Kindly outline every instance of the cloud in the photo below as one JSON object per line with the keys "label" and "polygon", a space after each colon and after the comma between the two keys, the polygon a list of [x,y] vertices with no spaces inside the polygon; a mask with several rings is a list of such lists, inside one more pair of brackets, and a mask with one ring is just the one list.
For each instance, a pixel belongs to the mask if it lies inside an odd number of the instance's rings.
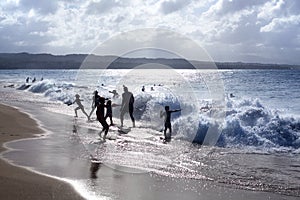
{"label": "cloud", "polygon": [[[249,1],[233,0],[205,0],[201,1],[187,0],[150,0],[146,1],[132,0],[58,0],[46,1],[24,0],[11,0],[9,1],[0,1],[0,51],[4,52],[8,51],[13,52],[23,51],[34,52],[47,52],[56,54],[77,53],[88,53],[99,44],[120,33],[142,28],[162,28],[177,32],[193,40],[206,49],[215,60],[245,61],[250,62],[287,61],[291,63],[299,63],[299,59],[294,55],[299,54],[300,42],[299,18],[300,8],[300,1],[290,0],[253,0]],[[289,59],[284,58],[280,55],[286,55]]]}
{"label": "cloud", "polygon": [[161,4],[161,10],[163,14],[168,14],[174,12],[175,12],[182,9],[187,6],[188,6],[188,4],[192,1],[190,0],[166,0],[168,1],[163,1]]}
{"label": "cloud", "polygon": [[54,0],[48,1],[38,0],[40,1],[34,0],[20,0],[19,3],[19,8],[24,11],[29,11],[32,9],[36,10],[37,12],[45,15],[48,14],[53,14],[57,11],[58,7],[58,1]]}
{"label": "cloud", "polygon": [[107,13],[109,11],[115,7],[117,7],[121,4],[118,1],[114,0],[108,0],[110,1],[104,0],[102,0],[98,2],[90,2],[87,8],[86,13],[89,14],[99,14],[99,15]]}

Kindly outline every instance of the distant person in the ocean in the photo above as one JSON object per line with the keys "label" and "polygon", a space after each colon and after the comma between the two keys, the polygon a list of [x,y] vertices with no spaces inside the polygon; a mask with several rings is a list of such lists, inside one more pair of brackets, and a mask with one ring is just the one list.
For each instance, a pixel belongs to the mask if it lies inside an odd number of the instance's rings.
{"label": "distant person in the ocean", "polygon": [[100,96],[99,102],[99,106],[98,104],[96,113],[98,121],[100,122],[103,128],[99,135],[101,138],[101,134],[104,130],[104,133],[103,140],[105,140],[109,129],[109,125],[108,125],[104,116],[105,108],[106,107],[107,109],[107,105],[105,105],[105,98],[101,97]]}
{"label": "distant person in the ocean", "polygon": [[94,91],[94,94],[92,104],[92,109],[89,115],[89,119],[90,118],[92,114],[99,104],[100,102],[100,96],[98,95],[98,91],[96,91],[98,90]]}
{"label": "distant person in the ocean", "polygon": [[116,90],[113,90],[108,92],[113,94],[113,98],[118,98],[119,96],[119,95]]}
{"label": "distant person in the ocean", "polygon": [[26,83],[29,83],[30,77],[27,77],[26,79]]}
{"label": "distant person in the ocean", "polygon": [[[164,139],[165,141],[169,141],[171,138],[172,131],[171,120],[171,113],[176,112],[178,112],[182,110],[180,109],[174,110],[170,110],[169,106],[165,106],[165,112],[161,111],[160,114],[161,119],[163,117],[165,118],[164,131]],[[169,130],[169,136],[166,135],[166,132],[168,128]]]}
{"label": "distant person in the ocean", "polygon": [[90,120],[88,115],[87,114],[84,109],[84,107],[81,102],[82,101],[84,101],[80,99],[80,95],[78,94],[76,94],[75,97],[76,97],[73,103],[74,104],[75,103],[79,106],[74,109],[75,113],[75,117],[78,117],[77,112],[77,110],[81,109],[83,113],[87,116],[88,120]]}
{"label": "distant person in the ocean", "polygon": [[151,87],[151,91],[154,91],[154,89],[155,88]]}
{"label": "distant person in the ocean", "polygon": [[32,81],[32,83],[36,82],[36,78],[34,77]]}
{"label": "distant person in the ocean", "polygon": [[41,81],[43,81],[44,80],[43,76],[40,80]]}
{"label": "distant person in the ocean", "polygon": [[108,117],[110,120],[110,126],[111,126],[115,125],[113,124],[112,115],[112,107],[118,106],[120,105],[114,104],[113,105],[111,100],[108,100],[106,104],[106,107],[107,111],[106,109],[105,121]]}
{"label": "distant person in the ocean", "polygon": [[231,98],[235,97],[232,92],[231,94],[230,92],[230,98]]}
{"label": "distant person in the ocean", "polygon": [[143,93],[145,90],[145,86],[142,86],[142,89],[141,89]]}
{"label": "distant person in the ocean", "polygon": [[128,89],[124,84],[123,87],[124,93],[122,95],[122,102],[120,112],[121,127],[123,127],[123,122],[125,113],[129,113],[131,119],[133,124],[133,127],[135,127],[135,120],[133,116],[134,106],[134,97],[132,93],[128,91]]}

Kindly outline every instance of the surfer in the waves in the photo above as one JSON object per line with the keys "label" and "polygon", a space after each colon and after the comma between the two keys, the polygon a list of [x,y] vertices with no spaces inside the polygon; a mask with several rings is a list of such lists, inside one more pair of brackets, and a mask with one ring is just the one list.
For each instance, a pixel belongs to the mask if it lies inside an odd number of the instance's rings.
{"label": "surfer in the waves", "polygon": [[[165,106],[165,112],[161,111],[160,114],[161,119],[163,117],[165,118],[164,131],[164,141],[167,142],[165,141],[170,141],[171,139],[172,130],[171,119],[171,113],[176,112],[178,112],[182,110],[180,109],[174,110],[170,110],[169,106]],[[169,136],[167,136],[166,131],[167,133],[167,129],[169,129]]]}

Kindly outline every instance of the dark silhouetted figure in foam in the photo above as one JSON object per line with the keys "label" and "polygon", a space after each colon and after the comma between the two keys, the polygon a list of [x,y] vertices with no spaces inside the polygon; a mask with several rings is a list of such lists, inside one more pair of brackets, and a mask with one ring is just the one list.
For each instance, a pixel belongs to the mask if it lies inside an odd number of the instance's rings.
{"label": "dark silhouetted figure in foam", "polygon": [[76,97],[73,103],[75,103],[79,106],[74,109],[75,113],[75,117],[78,117],[77,112],[77,110],[81,109],[83,113],[87,116],[87,117],[89,121],[89,116],[87,114],[84,109],[84,107],[81,102],[82,101],[84,101],[80,99],[80,95],[78,94],[76,94],[75,97]]}
{"label": "dark silhouetted figure in foam", "polygon": [[[164,132],[164,141],[170,141],[171,139],[172,130],[171,121],[171,113],[176,112],[178,112],[182,110],[180,109],[174,110],[170,110],[169,106],[165,106],[165,112],[161,111],[160,116],[161,117],[165,117]],[[166,134],[167,129],[169,129],[169,133],[170,133],[168,137]]]}
{"label": "dark silhouetted figure in foam", "polygon": [[127,87],[123,85],[124,93],[122,95],[122,102],[120,112],[121,127],[123,127],[123,122],[125,113],[129,113],[131,119],[133,124],[133,127],[135,127],[135,120],[133,116],[134,106],[134,97],[132,93],[128,91],[128,89]]}
{"label": "dark silhouetted figure in foam", "polygon": [[145,86],[142,86],[142,90],[141,88],[142,92],[145,92]]}
{"label": "dark silhouetted figure in foam", "polygon": [[89,115],[89,119],[90,118],[92,114],[99,104],[100,102],[100,96],[98,95],[98,91],[96,91],[98,90],[94,91],[94,93],[92,105],[92,109]]}
{"label": "dark silhouetted figure in foam", "polygon": [[99,106],[98,104],[96,113],[98,121],[100,122],[103,128],[99,135],[101,138],[101,133],[104,132],[103,140],[105,140],[109,129],[109,125],[108,125],[104,116],[104,111],[106,106],[107,108],[107,105],[105,105],[105,98],[101,97],[100,96]]}

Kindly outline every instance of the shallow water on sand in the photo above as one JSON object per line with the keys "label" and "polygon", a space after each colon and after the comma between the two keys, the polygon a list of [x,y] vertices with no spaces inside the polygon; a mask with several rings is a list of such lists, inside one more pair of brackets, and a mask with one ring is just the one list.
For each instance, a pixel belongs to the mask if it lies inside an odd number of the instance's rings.
{"label": "shallow water on sand", "polygon": [[[139,145],[146,145],[142,140],[151,140],[151,138],[133,141],[124,149],[113,148],[108,146],[118,146],[116,141],[109,141],[105,143],[87,144],[83,142],[84,138],[79,136],[80,132],[92,135],[94,142],[98,142],[98,130],[77,125],[77,133],[74,133],[74,121],[73,117],[56,113],[46,112],[38,106],[33,107],[29,104],[22,104],[22,110],[26,111],[34,117],[39,116],[39,120],[44,128],[49,131],[49,135],[43,138],[11,143],[9,147],[20,150],[7,153],[5,157],[19,165],[32,167],[39,172],[71,180],[77,190],[89,199],[160,199],[164,198],[171,199],[239,199],[243,198],[250,199],[297,199],[296,197],[275,195],[279,193],[299,196],[299,175],[298,171],[299,156],[285,154],[279,155],[238,153],[233,150],[209,147],[199,147],[191,145],[181,145],[175,140],[170,144],[157,146],[154,152],[151,148],[144,149],[143,153],[135,157],[132,156],[140,151]],[[98,157],[103,163],[98,166],[91,164],[90,159],[91,152],[95,156],[103,155],[107,154],[103,157]],[[162,155],[167,152],[164,148],[172,150],[174,160],[168,160],[168,155]],[[127,136],[121,136],[121,141],[128,140]],[[259,191],[267,191],[272,193],[263,193]],[[149,165],[145,162],[154,162]],[[79,122],[85,119],[79,118]],[[147,146],[152,144],[148,141]],[[240,188],[245,190],[236,190]]]}
{"label": "shallow water on sand", "polygon": [[[20,165],[32,167],[40,172],[70,180],[77,190],[90,199],[238,199],[297,199],[300,195],[299,117],[299,72],[286,71],[230,70],[222,72],[226,93],[234,92],[235,98],[225,98],[226,110],[222,133],[216,146],[204,146],[193,144],[185,136],[190,134],[192,127],[183,125],[196,123],[200,135],[207,130],[207,124],[211,123],[210,112],[190,115],[197,103],[191,106],[186,94],[196,94],[200,106],[213,102],[208,97],[207,89],[200,77],[214,75],[216,72],[203,72],[201,76],[190,71],[178,71],[185,79],[190,81],[193,90],[180,89],[182,80],[172,79],[168,87],[156,86],[154,91],[141,92],[139,87],[135,89],[136,104],[137,128],[132,128],[128,135],[118,135],[117,127],[113,127],[109,134],[114,140],[100,141],[98,134],[101,127],[94,117],[90,123],[79,112],[79,119],[73,120],[74,106],[67,107],[63,102],[73,99],[74,92],[80,92],[88,111],[90,107],[91,93],[99,82],[104,80],[108,85],[96,87],[105,95],[118,82],[127,71],[107,71],[94,85],[85,81],[87,77],[98,78],[94,71],[86,70],[80,80],[73,79],[77,71],[25,71],[27,75],[43,75],[45,79],[32,85],[29,89],[23,90],[1,86],[13,83],[17,86],[23,83],[23,71],[7,71],[1,75],[0,102],[19,107],[37,119],[49,134],[39,139],[10,143],[9,146],[19,150],[6,153],[5,157]],[[186,111],[173,117],[173,125],[175,133],[172,142],[164,145],[160,139],[161,119],[156,119],[157,113],[164,104],[171,104],[175,108],[179,107]],[[94,166],[90,161],[90,153],[104,164]],[[134,75],[139,85],[145,80],[138,74]],[[170,91],[179,87],[178,94],[185,97],[181,99]],[[128,119],[125,124],[132,124]]]}

